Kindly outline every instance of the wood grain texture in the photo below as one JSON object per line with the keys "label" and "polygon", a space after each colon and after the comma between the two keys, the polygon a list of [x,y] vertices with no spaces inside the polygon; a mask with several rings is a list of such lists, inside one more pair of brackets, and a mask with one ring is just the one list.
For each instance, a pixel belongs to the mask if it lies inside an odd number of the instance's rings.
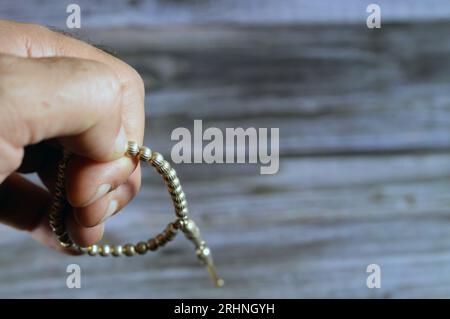
{"label": "wood grain texture", "polygon": [[[322,0],[284,0],[280,1],[266,0],[138,0],[117,1],[95,0],[76,0],[82,11],[82,27],[145,26],[216,23],[225,24],[315,24],[356,23],[364,25],[368,15],[366,11],[367,6],[374,2],[357,0],[342,0],[338,1]],[[0,16],[10,19],[44,24],[66,29],[66,8],[70,2],[55,0],[3,0],[0,6]],[[432,21],[450,18],[450,9],[447,0],[377,0],[376,2],[382,9],[382,23],[389,23],[419,21]]]}
{"label": "wood grain texture", "polygon": [[[119,55],[138,69],[143,76],[148,90],[146,143],[168,155],[173,144],[169,136],[174,127],[191,127],[194,119],[203,119],[205,127],[280,127],[280,172],[272,176],[259,175],[257,165],[176,165],[190,203],[190,207],[214,253],[220,272],[228,284],[222,289],[213,288],[205,271],[196,261],[191,246],[181,238],[155,255],[128,259],[110,259],[62,256],[31,241],[26,235],[2,227],[0,233],[0,297],[183,297],[284,297],[289,298],[312,297],[450,297],[450,143],[449,108],[450,96],[449,23],[384,25],[382,32],[370,32],[361,26],[260,26],[256,27],[228,26],[90,30],[83,34],[83,38],[115,49]],[[107,223],[107,239],[111,241],[134,241],[155,233],[172,218],[168,198],[160,179],[149,169],[144,172],[142,191],[125,212]],[[77,262],[83,268],[82,288],[70,290],[65,287],[66,265]],[[382,289],[369,290],[366,286],[366,266],[377,262],[382,268]]]}

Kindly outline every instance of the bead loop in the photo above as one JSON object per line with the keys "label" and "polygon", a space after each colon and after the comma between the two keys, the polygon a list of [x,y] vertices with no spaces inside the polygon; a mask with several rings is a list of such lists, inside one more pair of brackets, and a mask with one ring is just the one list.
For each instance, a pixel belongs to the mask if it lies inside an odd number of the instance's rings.
{"label": "bead loop", "polygon": [[165,183],[173,204],[176,217],[175,221],[168,224],[164,230],[154,237],[146,241],[141,241],[136,244],[115,245],[111,246],[106,244],[102,245],[92,245],[88,247],[82,247],[73,242],[70,237],[65,228],[63,211],[68,204],[65,194],[65,170],[71,154],[65,150],[63,154],[63,157],[58,166],[55,188],[52,204],[50,208],[49,217],[50,227],[60,243],[64,247],[73,249],[83,254],[87,254],[91,256],[113,257],[143,255],[150,251],[155,251],[174,239],[180,230],[184,233],[185,237],[194,244],[197,257],[207,268],[216,286],[221,287],[225,282],[217,275],[210,250],[202,239],[198,228],[194,222],[189,216],[186,197],[176,173],[167,160],[158,152],[153,152],[150,148],[143,146],[139,146],[135,141],[129,141],[127,150],[125,155],[130,157],[150,164],[162,176]]}

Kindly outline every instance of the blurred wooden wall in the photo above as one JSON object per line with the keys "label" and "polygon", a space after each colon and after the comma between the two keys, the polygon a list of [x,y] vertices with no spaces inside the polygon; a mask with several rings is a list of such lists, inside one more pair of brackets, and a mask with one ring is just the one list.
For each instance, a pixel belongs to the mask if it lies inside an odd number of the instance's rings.
{"label": "blurred wooden wall", "polygon": [[[169,137],[174,127],[191,127],[194,119],[202,119],[205,127],[280,127],[280,172],[272,176],[260,175],[258,165],[177,165],[191,209],[213,251],[220,271],[228,284],[222,289],[214,289],[202,267],[198,265],[191,246],[181,238],[155,255],[128,259],[111,259],[62,256],[35,243],[26,236],[4,227],[0,228],[0,297],[229,297],[288,297],[450,297],[450,114],[450,47],[449,22],[384,24],[382,30],[367,30],[364,24],[320,25],[194,25],[100,28],[82,30],[81,36],[90,41],[116,50],[119,56],[137,68],[144,78],[148,94],[146,103],[147,119],[146,143],[168,156],[173,143]],[[108,222],[106,239],[110,241],[135,241],[155,233],[172,218],[167,195],[159,178],[147,169],[141,193],[124,212]],[[66,267],[70,263],[81,264],[83,277],[81,289],[67,289],[65,285]],[[366,266],[373,263],[380,264],[382,271],[382,289],[366,288]]]}

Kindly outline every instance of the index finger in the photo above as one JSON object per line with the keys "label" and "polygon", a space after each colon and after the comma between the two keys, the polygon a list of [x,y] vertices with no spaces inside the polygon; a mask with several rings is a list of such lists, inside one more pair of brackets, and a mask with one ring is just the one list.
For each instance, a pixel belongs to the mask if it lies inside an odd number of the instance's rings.
{"label": "index finger", "polygon": [[116,74],[123,89],[124,94],[122,104],[122,122],[128,138],[142,144],[144,132],[145,115],[144,112],[144,103],[145,91],[142,79],[135,69],[134,69],[124,62],[87,43],[51,30],[42,26],[31,24],[0,20],[0,52],[16,55],[23,57],[72,57],[93,60],[101,62],[109,66]]}

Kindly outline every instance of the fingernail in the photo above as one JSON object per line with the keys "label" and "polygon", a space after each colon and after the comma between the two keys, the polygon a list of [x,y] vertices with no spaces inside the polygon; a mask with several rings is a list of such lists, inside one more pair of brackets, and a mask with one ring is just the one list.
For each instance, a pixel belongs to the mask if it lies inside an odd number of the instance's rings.
{"label": "fingernail", "polygon": [[109,204],[105,214],[101,222],[103,222],[115,213],[117,209],[118,205],[118,204],[117,200],[111,200]]}
{"label": "fingernail", "polygon": [[115,146],[114,155],[117,156],[121,156],[125,154],[127,150],[127,146],[128,142],[126,135],[125,130],[122,126],[116,139]]}
{"label": "fingernail", "polygon": [[110,190],[112,185],[104,183],[106,184],[102,184],[98,187],[97,191],[93,197],[87,202],[83,205],[83,207],[87,206],[91,204],[108,193]]}

